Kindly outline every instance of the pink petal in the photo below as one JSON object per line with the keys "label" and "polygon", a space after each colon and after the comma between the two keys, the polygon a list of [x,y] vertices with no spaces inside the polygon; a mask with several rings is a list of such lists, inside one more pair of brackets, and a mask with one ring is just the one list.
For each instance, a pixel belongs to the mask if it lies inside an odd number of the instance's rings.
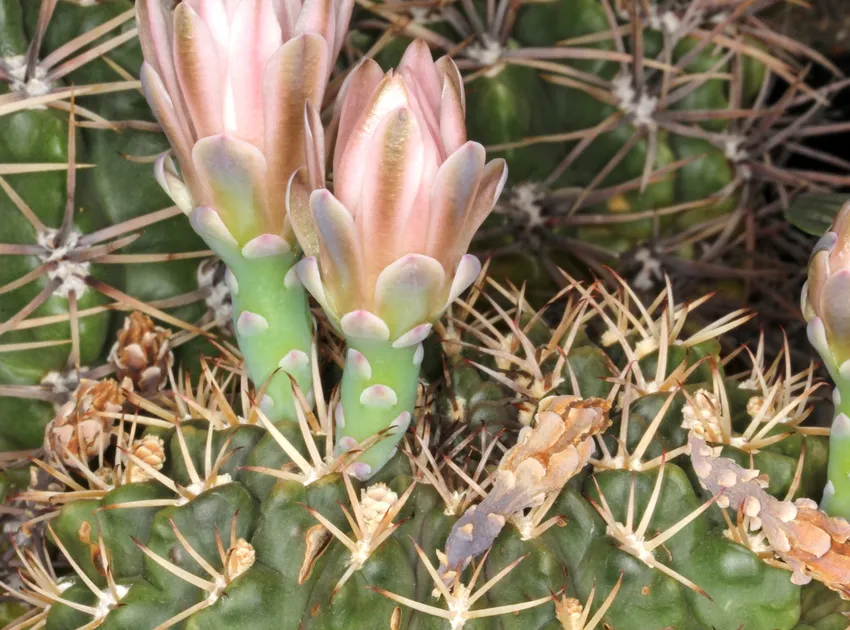
{"label": "pink petal", "polygon": [[440,114],[440,126],[441,142],[448,156],[457,150],[465,143],[467,138],[463,99],[462,94],[458,92],[457,87],[452,81],[447,79],[444,83],[441,97]]}
{"label": "pink petal", "polygon": [[136,3],[137,19],[140,40],[144,58],[153,68],[159,76],[167,92],[171,96],[176,115],[180,125],[190,134],[192,129],[179,87],[173,60],[172,44],[173,38],[173,18],[170,10],[159,0],[140,0]]}
{"label": "pink petal", "polygon": [[178,157],[182,169],[191,169],[191,151],[192,143],[191,130],[184,128],[181,124],[173,103],[161,78],[155,70],[153,66],[145,62],[142,66],[140,74],[143,92],[152,110]]}
{"label": "pink petal", "polygon": [[405,230],[397,247],[397,252],[429,254],[427,247],[427,242],[431,210],[430,209],[433,187],[439,171],[440,159],[437,146],[428,140],[427,135],[423,140],[423,155],[421,171],[421,181],[413,207],[405,222]]}
{"label": "pink petal", "polygon": [[[335,194],[356,219],[359,213],[361,193],[367,170],[374,170],[374,165],[368,163],[372,139],[381,123],[390,113],[407,104],[409,100],[403,80],[387,75],[376,88],[366,106],[350,113],[346,111],[362,105],[354,96],[343,104],[342,120],[359,115],[357,121],[351,128],[344,143],[344,151],[335,166],[334,177]],[[350,86],[349,91],[353,90],[356,86]]]}
{"label": "pink petal", "polygon": [[302,6],[302,0],[273,0],[275,11],[280,25],[283,41],[287,41],[295,35],[295,28]]}
{"label": "pink petal", "polygon": [[473,236],[483,222],[490,213],[498,199],[507,180],[508,170],[504,159],[497,159],[490,162],[485,166],[475,199],[466,217],[454,251],[458,256],[466,253]]}
{"label": "pink petal", "polygon": [[229,74],[234,97],[236,125],[239,137],[253,144],[262,150],[264,146],[263,93],[264,73],[269,60],[282,45],[281,32],[270,0],[259,0],[240,3],[236,9],[232,21],[229,54]]}
{"label": "pink petal", "polygon": [[334,0],[336,21],[335,44],[333,48],[332,66],[337,58],[345,41],[349,28],[350,21],[354,6],[355,0]]}
{"label": "pink petal", "polygon": [[289,223],[302,250],[306,256],[319,256],[318,235],[310,203],[310,194],[313,189],[307,180],[306,169],[302,168],[295,172],[290,179],[286,194],[286,210]]}
{"label": "pink petal", "polygon": [[308,173],[312,189],[322,188],[325,184],[325,163],[324,130],[319,109],[311,103],[306,103],[305,108],[305,154]]}
{"label": "pink petal", "polygon": [[295,28],[295,34],[313,33],[322,36],[325,41],[328,55],[328,76],[335,60],[331,56],[335,49],[336,27],[334,5],[334,0],[305,0]]}
{"label": "pink petal", "polygon": [[407,81],[416,83],[419,87],[427,105],[434,112],[438,112],[442,90],[442,81],[439,75],[430,50],[425,40],[417,39],[408,46],[397,69],[398,73]]}
{"label": "pink petal", "polygon": [[363,291],[361,273],[362,254],[355,224],[349,212],[329,191],[322,189],[313,192],[310,200],[319,236],[320,262],[323,284],[335,311],[340,313],[371,306],[363,303]]}
{"label": "pink petal", "polygon": [[[171,13],[160,0],[137,0],[136,5],[136,12],[140,41],[145,61],[150,64],[161,77],[174,81],[176,86],[176,77],[174,73],[171,50],[172,36],[172,18]],[[167,85],[171,82],[166,80]]]}
{"label": "pink petal", "polygon": [[230,231],[239,243],[243,244],[261,233],[278,233],[280,230],[270,229],[273,225],[268,216],[266,185],[266,163],[263,154],[253,145],[225,135],[201,139],[193,148],[193,160],[198,177],[208,199],[207,203],[217,211]]}
{"label": "pink petal", "polygon": [[455,260],[464,253],[455,251],[459,237],[462,233],[467,217],[476,198],[485,165],[485,150],[479,143],[469,142],[449,157],[441,167],[434,183],[430,188],[431,198],[426,252],[440,260],[449,271],[453,268]]}
{"label": "pink petal", "polygon": [[453,60],[449,56],[444,56],[437,60],[435,65],[440,76],[443,84],[447,81],[451,81],[460,97],[465,117],[466,112],[465,91],[463,78],[459,70]]}
{"label": "pink petal", "polygon": [[439,110],[431,108],[419,84],[415,81],[405,80],[405,84],[410,95],[410,107],[415,114],[423,134],[426,143],[433,145],[436,158],[440,164],[448,155],[443,147],[440,130]]}
{"label": "pink petal", "polygon": [[264,92],[265,132],[266,136],[264,152],[268,161],[269,191],[273,215],[282,222],[285,215],[286,190],[291,176],[299,168],[306,165],[304,116],[305,106],[308,102],[320,107],[324,95],[327,60],[327,52],[323,38],[313,34],[299,36],[285,43],[271,59],[266,70]]}
{"label": "pink petal", "polygon": [[423,150],[421,133],[412,112],[406,108],[400,108],[387,115],[374,134],[366,162],[369,168],[365,171],[362,186],[361,207],[357,221],[364,253],[367,262],[366,277],[370,284],[384,268],[399,256],[399,247],[408,227],[407,223],[420,187],[423,164]]}
{"label": "pink petal", "polygon": [[337,99],[334,114],[334,122],[330,125],[337,128],[337,134],[336,147],[334,155],[334,172],[339,173],[339,165],[347,143],[355,126],[359,121],[369,105],[377,87],[383,77],[383,72],[378,63],[370,58],[366,58],[353,69],[344,82]]}
{"label": "pink petal", "polygon": [[223,130],[223,108],[225,92],[225,85],[222,61],[216,51],[216,46],[209,28],[189,6],[181,3],[175,10],[174,16],[175,22],[174,61],[180,85],[198,137],[215,135]]}
{"label": "pink petal", "polygon": [[217,46],[217,50],[219,55],[224,58],[229,48],[230,18],[228,11],[222,0],[184,0],[183,3],[193,10],[207,26]]}

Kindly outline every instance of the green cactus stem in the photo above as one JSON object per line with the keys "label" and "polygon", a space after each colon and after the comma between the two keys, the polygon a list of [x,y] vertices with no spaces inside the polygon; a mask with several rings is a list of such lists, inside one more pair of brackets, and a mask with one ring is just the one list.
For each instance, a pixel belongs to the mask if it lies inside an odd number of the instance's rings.
{"label": "green cactus stem", "polygon": [[829,456],[827,473],[828,481],[824,491],[821,507],[828,515],[850,518],[850,377],[843,369],[834,374],[835,389],[833,396],[836,410],[830,433],[829,444]]}
{"label": "green cactus stem", "polygon": [[226,277],[233,299],[233,318],[240,349],[244,355],[248,373],[258,389],[263,388],[264,394],[259,402],[261,410],[272,420],[297,420],[290,376],[295,380],[302,392],[310,397],[312,387],[311,352],[313,324],[305,291],[292,270],[296,254],[288,252],[283,254],[259,257],[227,256],[228,271]]}
{"label": "green cactus stem", "polygon": [[415,407],[419,373],[423,352],[421,344],[398,348],[389,341],[348,337],[348,353],[342,380],[341,405],[336,412],[337,434],[337,450],[348,451],[386,430],[387,436],[366,449],[353,466],[352,471],[364,480],[379,470],[390,458],[409,424]]}

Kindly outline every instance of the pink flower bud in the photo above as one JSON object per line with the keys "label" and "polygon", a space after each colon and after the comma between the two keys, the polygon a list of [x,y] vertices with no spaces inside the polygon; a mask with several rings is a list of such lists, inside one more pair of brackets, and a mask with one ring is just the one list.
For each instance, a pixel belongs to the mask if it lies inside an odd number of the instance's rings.
{"label": "pink flower bud", "polygon": [[[308,272],[306,266],[318,264],[325,302],[339,322],[345,314],[359,309],[374,312],[389,326],[392,340],[435,318],[447,304],[474,281],[480,266],[466,253],[473,235],[492,209],[505,183],[507,169],[503,159],[485,164],[485,150],[480,144],[466,141],[463,81],[454,63],[446,56],[435,63],[425,42],[416,40],[409,46],[397,70],[384,75],[374,61],[366,59],[348,77],[338,98],[336,111],[337,137],[334,158],[334,194],[316,190],[309,199],[290,200],[290,217],[306,253],[318,258],[302,266],[317,292],[315,268]],[[312,251],[305,243],[316,243]]]}
{"label": "pink flower bud", "polygon": [[184,0],[171,11],[163,0],[138,0],[137,5],[138,22],[145,61],[141,75],[145,95],[171,143],[184,181],[191,193],[193,206],[214,207],[240,245],[261,233],[284,234],[286,188],[292,174],[307,163],[304,128],[306,107],[321,107],[328,78],[347,29],[354,0]]}

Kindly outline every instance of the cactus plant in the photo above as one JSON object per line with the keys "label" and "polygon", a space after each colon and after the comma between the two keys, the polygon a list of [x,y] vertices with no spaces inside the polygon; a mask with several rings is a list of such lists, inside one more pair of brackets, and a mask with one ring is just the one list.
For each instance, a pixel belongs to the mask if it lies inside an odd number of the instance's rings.
{"label": "cactus plant", "polygon": [[[39,465],[53,485],[32,488],[14,498],[33,506],[33,519],[50,518],[46,535],[55,553],[25,540],[18,550],[23,586],[9,589],[31,607],[13,627],[194,628],[495,627],[656,629],[660,627],[800,629],[822,617],[842,618],[839,594],[847,595],[847,522],[826,517],[815,508],[826,456],[823,431],[804,425],[816,387],[811,369],[799,374],[753,348],[750,370],[728,375],[712,341],[747,316],[736,313],[708,329],[685,331],[691,305],[678,305],[667,292],[647,306],[634,302],[629,289],[572,286],[564,316],[550,325],[516,292],[482,280],[462,303],[488,304],[441,322],[463,332],[445,338],[447,361],[471,366],[496,386],[509,421],[498,429],[474,424],[475,408],[460,403],[463,413],[446,413],[446,397],[459,401],[476,393],[444,382],[437,368],[434,386],[420,386],[415,418],[394,458],[373,478],[364,482],[348,474],[358,453],[333,453],[334,407],[312,411],[304,393],[295,388],[299,423],[271,422],[249,394],[247,375],[236,357],[206,363],[197,385],[175,376],[155,400],[128,389],[121,413],[97,396],[71,424],[79,436],[91,434],[85,424],[99,419],[100,439],[86,457],[56,439]],[[51,560],[72,566],[72,573],[57,578],[46,566]],[[799,585],[813,578],[826,587],[813,598]],[[533,382],[541,376],[551,387],[532,396]],[[482,340],[501,335],[504,349],[495,350]],[[107,380],[96,387],[118,391]],[[324,399],[316,381],[315,400]]]}
{"label": "cactus plant", "polygon": [[[44,255],[44,268],[6,286],[8,294],[47,274],[47,289],[3,323],[9,335],[36,327],[30,312],[60,297],[67,312],[53,321],[70,335],[71,355],[61,356],[78,378],[45,426],[39,452],[4,454],[3,515],[16,533],[4,555],[0,586],[23,610],[8,628],[548,628],[712,628],[797,629],[841,620],[850,594],[850,524],[817,509],[834,434],[807,421],[820,393],[814,365],[796,369],[788,342],[772,359],[764,342],[726,356],[720,341],[755,315],[743,308],[699,324],[693,315],[710,297],[677,303],[669,278],[658,296],[644,301],[626,280],[585,282],[559,269],[560,289],[537,309],[522,288],[497,283],[465,249],[498,198],[508,174],[503,160],[486,163],[484,146],[466,139],[465,83],[451,58],[433,61],[423,41],[412,41],[392,73],[365,59],[342,82],[329,82],[352,5],[344,0],[186,0],[180,4],[143,0],[136,6],[145,60],[140,83],[124,78],[124,89],[142,87],[172,148],[148,165],[177,207],[86,236],[70,226],[86,171],[76,159],[87,130],[115,124],[72,88],[66,106],[33,61],[42,45],[66,55],[67,27],[84,29],[89,50],[70,69],[132,39],[130,32],[100,46],[93,42],[127,19],[50,22],[56,11],[89,9],[46,1],[28,18],[33,39],[9,106],[30,116],[41,103],[66,110],[66,172],[60,196],[66,220],[34,247],[10,243],[8,256]],[[164,310],[204,297],[201,292],[153,303],[92,274],[88,262],[132,262],[109,249],[134,243],[117,235],[166,218],[190,225],[223,259],[202,267],[208,286],[223,274],[230,292],[237,344],[213,338],[217,355],[189,363],[178,348],[192,335],[207,336],[217,321],[185,320]],[[85,286],[138,311],[121,322],[104,322],[91,354],[108,356],[106,367],[83,371],[78,296]],[[9,184],[2,186],[20,219],[38,226],[32,203]],[[54,347],[40,340],[10,346],[11,353]],[[335,106],[321,118],[327,86],[338,87]],[[37,88],[48,92],[40,102],[24,92]],[[333,164],[332,193],[327,188],[326,163]],[[91,241],[118,238],[102,251]],[[49,171],[40,163],[11,170]],[[126,74],[111,57],[104,68]],[[308,311],[305,289],[320,305]],[[106,158],[92,172],[115,168]]]}

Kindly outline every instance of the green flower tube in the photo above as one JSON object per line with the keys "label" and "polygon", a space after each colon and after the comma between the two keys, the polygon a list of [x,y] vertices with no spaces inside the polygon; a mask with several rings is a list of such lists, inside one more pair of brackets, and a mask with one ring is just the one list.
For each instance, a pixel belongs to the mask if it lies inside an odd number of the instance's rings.
{"label": "green flower tube", "polygon": [[306,293],[294,273],[295,256],[291,253],[255,259],[243,258],[228,263],[227,282],[233,301],[233,316],[239,347],[243,354],[249,375],[258,388],[265,387],[260,407],[270,419],[296,420],[295,404],[290,376],[294,378],[300,388],[308,397],[312,396],[311,344],[313,323]]}
{"label": "green flower tube", "polygon": [[348,348],[341,389],[341,403],[335,414],[339,451],[344,452],[353,449],[384,432],[386,437],[359,457],[351,469],[360,478],[367,478],[393,455],[397,443],[409,426],[416,402],[419,371],[423,355],[422,344],[396,348],[388,341],[348,337],[347,342]]}

